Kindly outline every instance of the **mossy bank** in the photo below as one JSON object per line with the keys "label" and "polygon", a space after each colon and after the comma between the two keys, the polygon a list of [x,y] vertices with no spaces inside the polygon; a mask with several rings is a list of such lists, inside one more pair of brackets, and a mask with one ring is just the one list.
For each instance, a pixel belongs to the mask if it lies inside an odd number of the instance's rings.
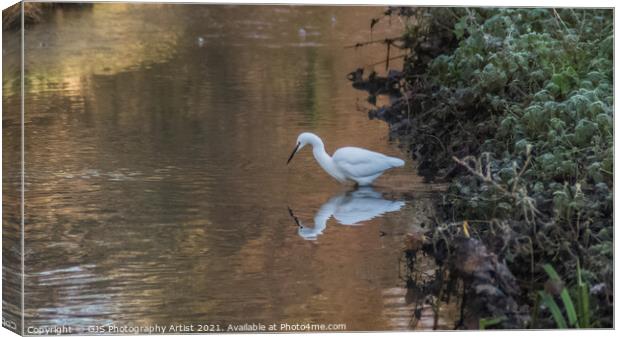
{"label": "mossy bank", "polygon": [[[508,266],[517,279],[520,290],[519,304],[528,307],[529,319],[523,321],[523,327],[536,328],[562,326],[561,317],[568,327],[612,327],[613,296],[613,11],[605,9],[542,9],[390,8],[385,16],[399,15],[407,24],[402,38],[384,41],[392,48],[402,49],[406,54],[403,68],[384,78],[372,74],[365,80],[359,71],[351,77],[360,88],[377,82],[396,98],[389,106],[378,107],[369,113],[390,123],[391,129],[417,160],[420,173],[430,180],[447,180],[450,184],[441,204],[445,216],[426,234],[429,241],[448,240],[448,251],[454,239],[465,234],[481,242]],[[550,276],[542,267],[548,264],[557,271],[561,284],[557,293],[549,288]],[[563,289],[589,313],[578,312],[559,299]],[[559,303],[557,313],[547,299]],[[493,323],[502,327],[501,318]]]}

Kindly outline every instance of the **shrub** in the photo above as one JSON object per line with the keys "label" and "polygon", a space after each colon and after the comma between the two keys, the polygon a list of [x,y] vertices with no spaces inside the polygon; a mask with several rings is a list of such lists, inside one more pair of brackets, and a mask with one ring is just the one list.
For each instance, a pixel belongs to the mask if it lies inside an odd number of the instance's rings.
{"label": "shrub", "polygon": [[[574,273],[579,260],[584,281],[599,290],[593,306],[600,326],[612,326],[613,260],[612,248],[613,214],[613,16],[612,10],[594,9],[460,9],[431,8],[413,10],[400,15],[412,17],[403,36],[404,48],[409,50],[402,76],[403,99],[382,111],[388,121],[408,119],[407,128],[400,129],[400,137],[418,157],[422,174],[432,179],[443,178],[451,182],[443,204],[447,221],[468,221],[480,238],[506,259],[514,273],[533,289],[544,278],[543,263],[553,263],[563,280],[572,285],[577,283]],[[440,36],[446,48],[428,49],[434,36]],[[535,301],[536,293],[531,291],[528,298],[531,304]]]}

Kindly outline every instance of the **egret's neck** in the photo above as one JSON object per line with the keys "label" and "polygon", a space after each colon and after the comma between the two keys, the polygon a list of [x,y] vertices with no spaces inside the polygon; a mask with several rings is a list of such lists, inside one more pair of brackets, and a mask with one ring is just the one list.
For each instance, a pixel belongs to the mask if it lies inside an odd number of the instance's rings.
{"label": "egret's neck", "polygon": [[346,181],[346,177],[337,169],[333,162],[332,158],[325,150],[323,142],[318,138],[312,142],[313,150],[313,154],[315,158],[321,167],[329,174],[337,180],[342,182]]}

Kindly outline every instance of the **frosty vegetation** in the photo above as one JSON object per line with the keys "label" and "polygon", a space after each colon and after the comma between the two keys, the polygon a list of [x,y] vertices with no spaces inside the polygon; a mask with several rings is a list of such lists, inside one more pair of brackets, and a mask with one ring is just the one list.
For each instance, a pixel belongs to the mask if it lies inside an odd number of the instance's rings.
{"label": "frosty vegetation", "polygon": [[[435,241],[463,232],[445,230],[452,224],[468,223],[471,236],[481,241],[503,260],[518,279],[522,295],[519,302],[530,307],[531,318],[527,327],[562,327],[561,317],[569,327],[612,327],[613,293],[613,14],[611,10],[573,9],[542,9],[390,8],[382,20],[399,18],[407,23],[403,37],[383,42],[406,53],[403,72],[392,72],[381,84],[401,98],[388,106],[378,108],[370,113],[389,122],[394,135],[407,145],[420,164],[419,171],[430,180],[448,180],[450,184],[441,204],[445,216],[435,226],[435,235],[429,235]],[[556,271],[561,289],[549,290],[550,274],[545,269],[546,264]],[[557,302],[556,309],[549,301]]]}

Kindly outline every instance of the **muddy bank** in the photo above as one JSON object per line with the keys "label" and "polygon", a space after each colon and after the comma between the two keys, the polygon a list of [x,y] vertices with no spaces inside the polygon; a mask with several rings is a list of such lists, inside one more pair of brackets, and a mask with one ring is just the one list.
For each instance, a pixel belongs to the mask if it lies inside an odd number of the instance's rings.
{"label": "muddy bank", "polygon": [[612,327],[613,281],[612,249],[613,211],[613,92],[613,32],[612,13],[608,10],[389,8],[384,17],[372,19],[371,27],[397,17],[407,23],[401,38],[379,41],[385,45],[387,54],[400,50],[406,54],[403,68],[387,70],[383,76],[368,68],[360,68],[348,75],[354,87],[369,92],[369,102],[375,103],[378,95],[391,96],[390,104],[371,109],[368,117],[382,119],[390,125],[391,136],[399,139],[419,165],[418,170],[428,181],[446,181],[450,186],[438,207],[443,213],[436,223],[430,224],[419,247],[404,252],[410,256],[422,253],[432,256],[464,285],[463,299],[476,299],[466,304],[456,328],[515,328]]}
{"label": "muddy bank", "polygon": [[[23,2],[23,12],[24,24],[27,25],[35,24],[43,20],[49,11],[55,8],[74,9],[92,8],[93,4],[85,3],[55,3],[33,2]],[[3,29],[17,29],[21,26],[22,10],[22,3],[17,3],[2,11]]]}

